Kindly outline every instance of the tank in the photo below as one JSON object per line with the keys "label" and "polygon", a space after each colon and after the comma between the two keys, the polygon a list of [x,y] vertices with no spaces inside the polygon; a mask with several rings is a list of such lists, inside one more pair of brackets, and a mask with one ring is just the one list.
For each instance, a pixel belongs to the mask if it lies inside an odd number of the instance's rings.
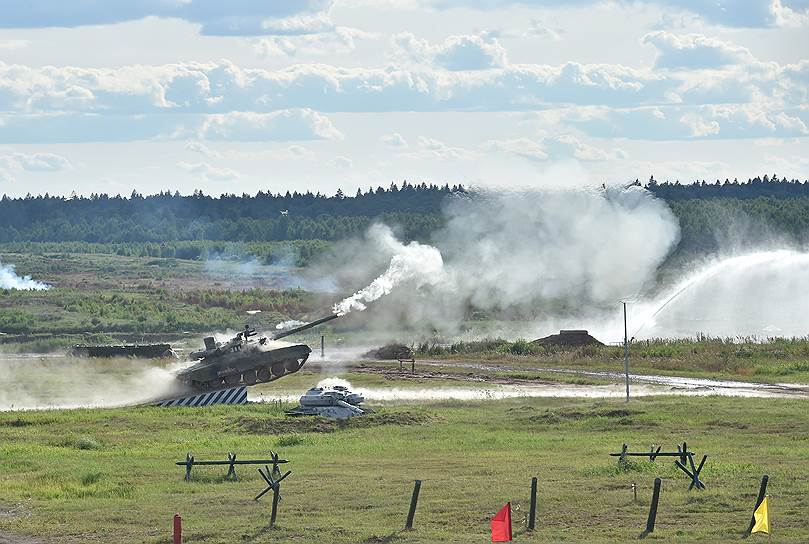
{"label": "tank", "polygon": [[303,331],[338,317],[335,313],[328,316],[292,329],[285,330],[268,337],[262,336],[256,340],[256,331],[247,327],[227,341],[218,342],[212,337],[203,338],[204,349],[190,353],[189,358],[198,362],[176,374],[179,380],[197,389],[205,390],[269,382],[298,371],[305,364],[311,351],[308,345],[279,341],[284,337]]}
{"label": "tank", "polygon": [[93,357],[104,358],[121,357],[144,358],[171,358],[178,359],[177,355],[173,350],[170,344],[134,344],[112,345],[94,345],[78,344],[71,347],[69,354],[74,356],[83,357]]}
{"label": "tank", "polygon": [[363,395],[352,392],[343,386],[335,386],[329,388],[315,387],[308,390],[299,398],[300,406],[286,412],[287,415],[296,416],[308,415],[342,419],[364,414],[366,412],[359,406],[364,400]]}

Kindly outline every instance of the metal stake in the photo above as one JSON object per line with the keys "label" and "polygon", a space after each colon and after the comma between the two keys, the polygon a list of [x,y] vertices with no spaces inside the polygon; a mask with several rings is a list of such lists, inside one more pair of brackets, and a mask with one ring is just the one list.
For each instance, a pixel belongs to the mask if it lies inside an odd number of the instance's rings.
{"label": "metal stake", "polygon": [[420,489],[421,484],[421,480],[415,480],[415,482],[408,514],[406,521],[405,529],[412,529],[414,518],[418,500]]}
{"label": "metal stake", "polygon": [[530,506],[528,524],[528,530],[534,530],[535,526],[536,511],[537,499],[537,477],[532,477],[531,483]]}
{"label": "metal stake", "polygon": [[641,534],[639,538],[644,538],[649,534],[653,532],[655,524],[661,487],[661,478],[655,478],[652,500],[647,521],[646,529]]}
{"label": "metal stake", "polygon": [[[769,477],[765,474],[762,478],[759,492],[754,509],[753,511],[757,510],[766,495],[766,491]],[[751,518],[750,523],[745,533],[743,538],[749,537],[753,528],[755,524],[755,514]]]}

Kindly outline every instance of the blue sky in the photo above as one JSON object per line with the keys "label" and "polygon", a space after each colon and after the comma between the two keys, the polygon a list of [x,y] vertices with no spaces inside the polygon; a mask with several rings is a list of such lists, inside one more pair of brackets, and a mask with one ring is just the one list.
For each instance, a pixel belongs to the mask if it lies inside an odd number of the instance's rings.
{"label": "blue sky", "polygon": [[150,0],[0,0],[0,175],[0,194],[118,192],[203,189],[207,193],[304,190],[334,193],[407,180],[500,187],[564,186],[643,179],[745,178],[766,173],[809,179],[809,0],[637,0],[553,2],[549,0],[286,0],[282,1]]}

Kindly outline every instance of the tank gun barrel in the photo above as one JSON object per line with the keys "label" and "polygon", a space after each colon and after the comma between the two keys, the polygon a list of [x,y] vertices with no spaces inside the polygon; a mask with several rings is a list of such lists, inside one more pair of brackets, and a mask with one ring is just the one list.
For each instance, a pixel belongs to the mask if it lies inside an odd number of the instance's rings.
{"label": "tank gun barrel", "polygon": [[281,331],[272,336],[273,340],[277,340],[293,334],[307,330],[316,326],[332,320],[338,318],[339,314],[332,314],[297,327]]}

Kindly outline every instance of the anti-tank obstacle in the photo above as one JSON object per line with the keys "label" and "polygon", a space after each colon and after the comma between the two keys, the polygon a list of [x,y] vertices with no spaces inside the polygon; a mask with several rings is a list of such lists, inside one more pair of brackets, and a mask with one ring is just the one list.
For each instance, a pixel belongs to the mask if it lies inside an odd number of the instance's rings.
{"label": "anti-tank obstacle", "polygon": [[251,465],[260,464],[273,466],[273,473],[280,473],[279,465],[290,462],[285,459],[279,459],[278,454],[271,451],[269,460],[265,459],[257,460],[237,460],[235,453],[231,452],[227,454],[228,459],[220,461],[218,460],[212,460],[204,461],[195,459],[191,452],[187,453],[186,460],[176,462],[175,465],[186,466],[185,481],[191,481],[191,469],[196,465],[202,466],[219,465],[228,465],[228,472],[225,479],[239,480],[235,470],[235,465]]}
{"label": "anti-tank obstacle", "polygon": [[687,442],[683,442],[682,446],[677,445],[677,451],[661,452],[662,446],[652,447],[649,452],[629,452],[627,444],[622,444],[621,452],[617,453],[610,453],[609,455],[615,457],[620,457],[618,461],[619,465],[625,465],[628,461],[628,457],[644,457],[648,458],[650,462],[654,462],[657,457],[676,457],[675,465],[691,479],[689,490],[696,488],[700,490],[706,489],[705,484],[700,480],[699,476],[704,466],[708,456],[704,454],[698,466],[694,460],[695,453],[688,450]]}

